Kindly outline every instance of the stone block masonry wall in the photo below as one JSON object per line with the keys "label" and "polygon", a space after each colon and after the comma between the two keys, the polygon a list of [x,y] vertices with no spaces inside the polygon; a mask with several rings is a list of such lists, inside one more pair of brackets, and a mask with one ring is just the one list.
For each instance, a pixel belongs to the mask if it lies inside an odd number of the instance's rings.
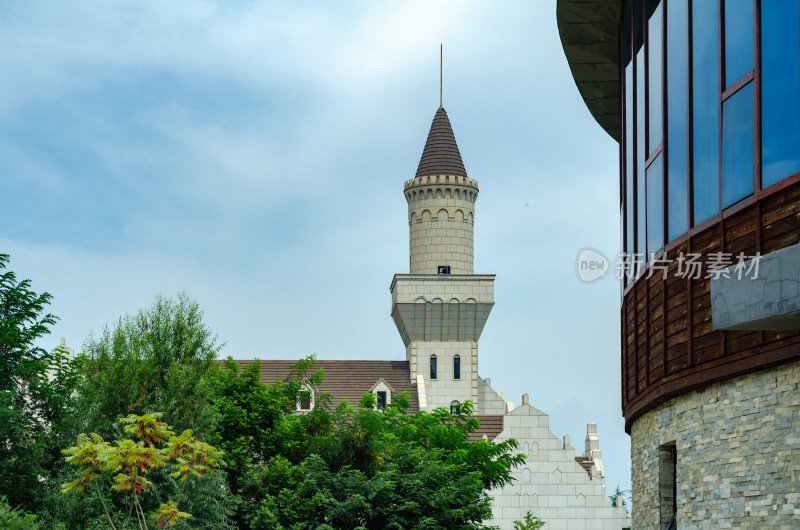
{"label": "stone block masonry wall", "polygon": [[451,274],[473,274],[473,223],[472,216],[465,218],[460,210],[453,211],[442,208],[432,215],[428,210],[424,210],[419,218],[412,217],[410,235],[410,270],[412,274],[436,274],[439,266],[450,266]]}
{"label": "stone block masonry wall", "polygon": [[395,275],[390,288],[392,295],[392,316],[403,340],[407,347],[412,341],[438,342],[477,342],[481,334],[494,302],[494,275],[433,275]]}
{"label": "stone block masonry wall", "polygon": [[410,232],[410,273],[415,274],[436,274],[439,265],[451,266],[451,274],[473,274],[474,239],[473,241],[474,207],[478,192],[477,182],[469,178],[443,175],[431,177],[418,177],[406,183],[405,195],[408,203],[408,217]]}
{"label": "stone block masonry wall", "polygon": [[669,466],[662,465],[664,449],[674,443],[676,452],[675,466],[678,528],[685,529],[727,528],[797,528],[800,520],[800,362],[794,362],[743,376],[679,396],[644,414],[632,424],[631,432],[633,521],[635,529],[660,529],[666,526],[660,505],[670,479],[661,476]]}
{"label": "stone block masonry wall", "polygon": [[503,417],[503,430],[494,441],[502,441],[513,437],[519,444],[519,451],[527,456],[526,462],[511,473],[515,480],[510,484],[490,492],[493,499],[493,520],[487,523],[499,526],[501,530],[513,530],[514,521],[521,521],[529,510],[546,522],[545,530],[618,530],[629,527],[630,519],[626,518],[625,508],[612,507],[605,496],[605,485],[603,477],[593,467],[590,475],[575,459],[575,449],[552,434],[549,428],[549,416],[528,404],[527,395],[522,397],[524,403]]}
{"label": "stone block masonry wall", "polygon": [[[423,375],[425,382],[425,390],[428,412],[440,407],[449,408],[451,403],[454,399],[460,403],[468,400],[472,401],[474,405],[478,407],[478,377],[477,373],[478,353],[478,342],[413,342],[409,345],[407,353],[413,378],[418,373]],[[430,379],[429,364],[431,355],[436,355],[437,363],[437,379]],[[460,358],[461,370],[460,379],[454,379],[454,359],[457,354]]]}
{"label": "stone block masonry wall", "polygon": [[507,404],[503,398],[498,392],[491,388],[491,383],[490,379],[481,379],[479,376],[478,385],[479,391],[478,414],[495,415],[502,415],[506,413]]}

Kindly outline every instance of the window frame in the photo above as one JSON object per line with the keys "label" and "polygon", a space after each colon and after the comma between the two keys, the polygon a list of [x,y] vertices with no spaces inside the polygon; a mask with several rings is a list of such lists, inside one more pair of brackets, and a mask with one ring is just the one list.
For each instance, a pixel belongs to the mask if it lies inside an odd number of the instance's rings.
{"label": "window frame", "polygon": [[457,400],[453,400],[450,404],[450,414],[458,414],[460,411],[460,407],[461,403]]}
{"label": "window frame", "polygon": [[[761,1],[753,0],[753,68],[730,85],[726,86],[725,0],[717,0],[718,43],[716,60],[718,85],[717,138],[717,210],[709,219],[695,225],[694,162],[694,101],[693,58],[694,4],[697,0],[687,0],[686,57],[687,78],[686,95],[686,130],[683,138],[686,142],[686,219],[679,227],[687,226],[685,232],[670,239],[669,200],[669,96],[667,83],[669,48],[668,35],[669,1],[632,0],[626,4],[621,27],[619,77],[620,81],[620,130],[625,131],[619,145],[620,173],[620,192],[622,220],[622,249],[627,256],[642,255],[645,265],[622,277],[623,296],[647,269],[647,261],[654,252],[658,256],[671,250],[688,239],[763,198],[778,192],[800,180],[800,171],[786,176],[762,189],[762,90]],[[723,103],[752,82],[753,89],[753,183],[751,192],[730,205],[723,204]],[[638,173],[643,164],[646,172],[659,155],[663,156],[661,205],[663,242],[661,249],[639,248],[640,233],[647,233],[646,204],[640,204],[641,184]],[[649,45],[648,16],[660,3],[662,7],[661,20],[661,143],[656,146],[649,146],[649,123],[638,123],[648,116],[650,105]],[[640,50],[644,49],[644,76],[640,76],[637,61],[637,31],[642,33]],[[637,102],[641,90],[644,94],[644,117]],[[648,159],[642,164],[638,159],[643,151]],[[628,86],[627,71],[629,67],[632,86]],[[639,77],[643,77],[643,87],[636,82]],[[643,221],[640,212],[643,208],[645,213]],[[644,138],[637,136],[641,128]],[[644,150],[640,145],[641,141],[647,145]]]}
{"label": "window frame", "polygon": [[[296,410],[299,412],[309,412],[314,410],[315,404],[315,392],[313,388],[306,384],[304,384],[301,390],[296,403]],[[306,402],[304,398],[307,394],[308,398],[308,406],[307,408],[304,406]]]}

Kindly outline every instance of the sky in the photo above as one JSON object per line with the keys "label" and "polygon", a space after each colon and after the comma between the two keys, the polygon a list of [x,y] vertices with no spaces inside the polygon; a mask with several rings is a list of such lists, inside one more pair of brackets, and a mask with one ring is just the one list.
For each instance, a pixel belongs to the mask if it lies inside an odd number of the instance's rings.
{"label": "sky", "polygon": [[[0,3],[0,182],[0,252],[11,254],[10,270],[54,297],[49,311],[61,318],[39,345],[52,348],[62,336],[78,351],[88,336],[152,303],[156,295],[173,296],[184,290],[204,308],[206,321],[226,344],[223,354],[237,358],[286,359],[315,354],[321,359],[405,359],[405,348],[390,316],[390,284],[394,273],[409,273],[409,238],[403,182],[414,176],[439,98],[439,45],[444,44],[443,97],[468,175],[480,182],[475,224],[475,273],[496,273],[495,304],[480,341],[479,372],[517,406],[528,392],[532,405],[548,414],[554,435],[569,434],[578,454],[582,454],[587,422],[597,422],[608,490],[630,487],[630,444],[620,409],[619,283],[612,276],[619,245],[618,146],[595,122],[579,96],[560,44],[553,1],[506,1],[502,4],[469,1],[341,2],[98,1],[78,2],[17,1]],[[576,257],[586,247],[609,257],[611,273],[589,284],[578,279]]]}

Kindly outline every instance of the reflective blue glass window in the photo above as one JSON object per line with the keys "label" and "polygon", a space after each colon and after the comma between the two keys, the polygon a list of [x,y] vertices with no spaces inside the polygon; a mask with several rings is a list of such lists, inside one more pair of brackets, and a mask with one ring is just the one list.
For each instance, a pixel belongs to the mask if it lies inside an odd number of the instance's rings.
{"label": "reflective blue glass window", "polygon": [[663,247],[663,157],[660,153],[657,158],[651,163],[647,169],[647,244],[648,260],[650,254],[655,253]]}
{"label": "reflective blue glass window", "polygon": [[698,225],[717,214],[719,210],[719,110],[718,41],[718,11],[717,2],[713,0],[701,0],[692,2],[693,110],[693,202],[694,224]]}
{"label": "reflective blue glass window", "polygon": [[797,0],[770,0],[761,3],[761,84],[762,170],[762,187],[765,188],[800,171],[800,31],[798,27],[800,8]]}
{"label": "reflective blue glass window", "polygon": [[723,209],[754,193],[754,116],[753,112],[754,98],[753,83],[752,81],[723,102],[722,149],[722,205]]}
{"label": "reflective blue glass window", "polygon": [[633,63],[631,62],[625,67],[625,110],[626,114],[625,129],[626,155],[626,194],[625,198],[626,224],[626,252],[632,254],[634,251],[634,179],[635,170],[633,162],[634,148],[633,111],[634,107],[633,86]]}
{"label": "reflective blue glass window", "polygon": [[646,221],[645,166],[646,159],[645,144],[645,89],[644,46],[636,53],[636,89],[637,117],[636,122],[637,160],[636,164],[637,168],[637,252],[641,253],[646,252]]}
{"label": "reflective blue glass window", "polygon": [[[725,88],[730,87],[754,68],[754,53],[753,49],[754,41],[753,0],[725,0],[724,8],[725,36]],[[795,27],[798,22],[795,18]]]}
{"label": "reflective blue glass window", "polygon": [[687,182],[687,117],[688,109],[687,102],[688,80],[687,72],[688,24],[687,0],[670,0],[667,9],[667,87],[668,133],[667,153],[668,169],[667,185],[668,193],[668,240],[671,241],[688,231]]}
{"label": "reflective blue glass window", "polygon": [[648,21],[648,133],[648,155],[652,154],[662,141],[662,17],[663,10],[660,2]]}

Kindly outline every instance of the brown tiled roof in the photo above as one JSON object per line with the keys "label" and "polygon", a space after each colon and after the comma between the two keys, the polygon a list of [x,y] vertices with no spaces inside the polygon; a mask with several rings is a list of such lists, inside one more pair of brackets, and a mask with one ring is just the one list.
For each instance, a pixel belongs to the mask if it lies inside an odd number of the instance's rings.
{"label": "brown tiled roof", "polygon": [[[314,371],[323,368],[325,376],[323,382],[317,389],[317,394],[327,391],[331,396],[331,405],[335,408],[345,399],[352,405],[357,406],[362,395],[367,392],[382,378],[393,389],[392,396],[405,390],[409,395],[410,410],[415,411],[419,409],[416,385],[411,382],[409,362],[404,361],[354,360],[316,360]],[[259,360],[262,383],[270,384],[287,377],[296,360]],[[251,364],[253,360],[236,360],[240,367]]]}
{"label": "brown tiled roof", "polygon": [[594,463],[586,457],[582,456],[576,456],[575,458],[576,462],[580,464],[587,473],[591,475],[591,469]]}
{"label": "brown tiled roof", "polygon": [[416,174],[416,177],[435,175],[444,175],[467,176],[447,113],[444,108],[439,107],[435,114]]}
{"label": "brown tiled roof", "polygon": [[476,415],[480,423],[480,427],[469,436],[470,441],[480,440],[486,434],[488,441],[492,441],[503,431],[503,415]]}

